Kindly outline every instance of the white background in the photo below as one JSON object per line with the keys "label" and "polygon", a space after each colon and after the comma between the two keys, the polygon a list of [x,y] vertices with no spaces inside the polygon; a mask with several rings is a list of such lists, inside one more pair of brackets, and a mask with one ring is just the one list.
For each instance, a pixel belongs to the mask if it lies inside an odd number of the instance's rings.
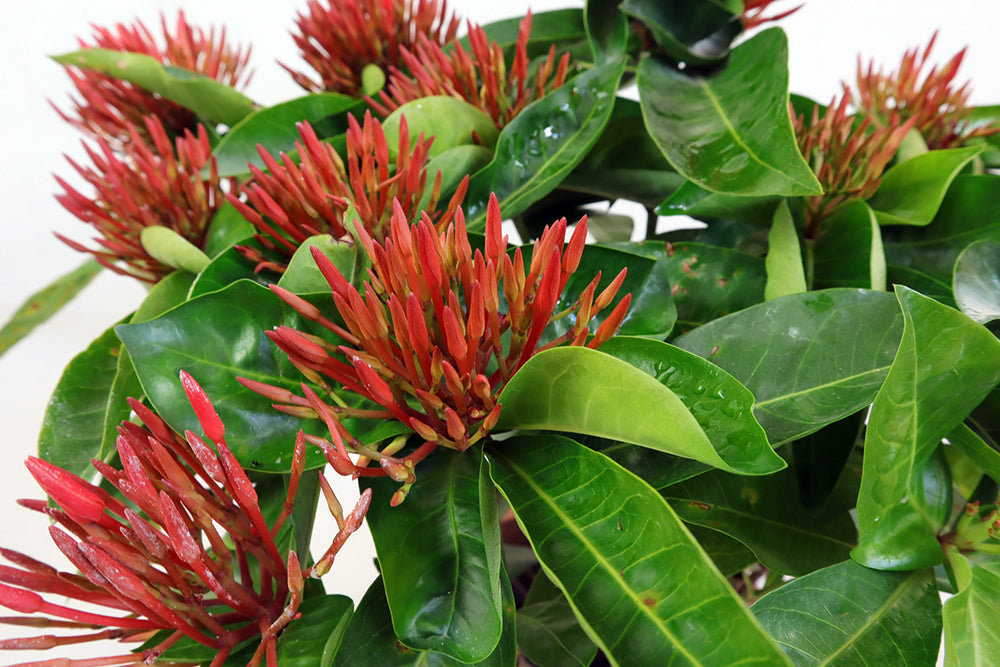
{"label": "white background", "polygon": [[[138,17],[157,32],[159,11],[172,18],[182,8],[193,25],[227,25],[230,40],[252,44],[255,74],[247,94],[262,104],[274,104],[302,93],[274,61],[278,60],[303,69],[290,36],[295,12],[305,4],[267,2],[262,0],[153,3],[121,0],[40,0],[28,3],[5,3],[0,15],[0,241],[0,320],[5,321],[28,296],[85,259],[52,237],[53,230],[85,242],[91,231],[59,206],[52,197],[59,190],[51,174],[73,174],[62,154],[81,155],[79,135],[57,117],[46,100],[65,107],[71,84],[60,67],[45,56],[74,50],[76,36],[89,35],[89,24],[109,25]],[[924,45],[936,28],[941,30],[932,60],[942,63],[966,44],[970,45],[959,79],[974,81],[972,99],[977,104],[1000,104],[1000,78],[997,74],[1000,45],[995,33],[1000,7],[990,0],[954,0],[944,3],[921,0],[815,0],[782,22],[791,43],[791,90],[825,102],[840,91],[840,81],[852,79],[859,52],[894,69],[905,49]],[[21,462],[34,450],[46,402],[66,363],[104,330],[136,307],[145,289],[130,279],[105,272],[66,309],[0,359],[0,545],[29,553],[64,569],[69,566],[50,543],[44,518],[14,505],[15,498],[41,496]],[[360,598],[374,574],[367,535],[354,535],[326,581],[328,590]],[[452,3],[465,17],[481,23],[517,15],[530,5],[525,1],[477,2]],[[580,5],[579,1],[550,1],[529,3],[536,11]],[[32,659],[27,653],[0,657],[2,663]],[[0,627],[1,636],[18,636],[19,630]],[[349,508],[354,499],[344,490],[341,501]],[[115,651],[106,647],[93,654],[108,655]],[[785,0],[778,8],[795,6],[796,1]],[[320,542],[329,534],[319,528]]]}

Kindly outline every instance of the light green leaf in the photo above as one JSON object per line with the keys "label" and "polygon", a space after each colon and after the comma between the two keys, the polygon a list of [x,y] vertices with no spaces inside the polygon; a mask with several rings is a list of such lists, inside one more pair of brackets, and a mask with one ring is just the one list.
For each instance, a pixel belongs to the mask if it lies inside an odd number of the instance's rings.
{"label": "light green leaf", "polygon": [[490,447],[491,475],[515,513],[547,575],[565,593],[583,627],[613,665],[661,665],[786,664],[779,650],[753,620],[745,606],[663,499],[651,487],[604,456],[566,438],[552,435],[537,437],[514,437]]}
{"label": "light green leaf", "polygon": [[709,75],[690,75],[652,57],[644,57],[639,63],[638,84],[644,119],[647,129],[675,169],[697,185],[709,191],[748,196],[784,195],[789,196],[822,194],[822,188],[798,150],[788,110],[787,38],[779,28],[773,28],[762,32],[734,48],[726,68]]}
{"label": "light green leaf", "polygon": [[447,150],[464,145],[476,145],[492,149],[498,138],[498,131],[491,117],[479,108],[462,99],[450,96],[431,96],[410,101],[393,111],[382,123],[390,153],[393,158],[398,150],[401,121],[405,117],[411,144],[415,143],[421,134],[427,139],[434,138],[428,154],[433,158]]}
{"label": "light green leaf", "polygon": [[943,610],[945,641],[945,667],[987,667],[993,664],[1000,653],[1000,577],[1000,565],[995,561],[973,566],[971,585],[946,601]]}
{"label": "light green leaf", "polygon": [[879,189],[868,202],[881,225],[901,224],[922,226],[932,222],[953,180],[968,163],[984,150],[984,145],[929,151],[901,162],[888,170],[882,177]]}
{"label": "light green leaf", "polygon": [[159,226],[151,226],[143,229],[140,235],[140,239],[144,250],[160,263],[175,269],[181,269],[194,273],[199,273],[207,267],[211,260],[203,251],[172,229]]}
{"label": "light green leaf", "polygon": [[807,288],[798,234],[786,201],[782,202],[776,210],[768,239],[769,248],[765,263],[767,278],[765,289],[765,300],[769,301],[784,296],[805,292]]}
{"label": "light green leaf", "polygon": [[278,285],[297,294],[322,293],[331,293],[331,288],[316,264],[311,252],[312,247],[318,248],[330,259],[343,275],[349,278],[354,275],[355,255],[355,246],[333,241],[332,235],[316,235],[306,239],[293,254],[286,270],[278,281]]}
{"label": "light green leaf", "polygon": [[86,287],[103,268],[100,264],[93,260],[87,260],[82,265],[57,279],[49,285],[30,296],[20,307],[0,331],[0,356],[11,347],[56,313]]}
{"label": "light green leaf", "polygon": [[[770,448],[756,448],[749,460],[741,460],[743,452],[734,452],[730,460],[724,460],[693,414],[676,394],[655,378],[630,364],[602,352],[580,347],[563,347],[547,350],[535,355],[511,378],[498,400],[503,406],[497,429],[545,429],[588,434],[627,442],[699,461],[716,468],[746,474],[767,474],[783,468],[785,464]],[[713,389],[721,389],[724,379],[715,377]],[[740,399],[731,394],[722,396],[727,402]],[[710,381],[702,385],[702,391],[707,391]],[[739,412],[737,408],[729,411],[732,415]],[[626,412],[620,408],[624,405],[630,406]]]}
{"label": "light green leaf", "polygon": [[189,70],[163,64],[151,56],[115,50],[90,48],[53,57],[55,61],[63,65],[94,70],[131,83],[183,106],[209,121],[234,126],[256,109],[254,102],[231,87],[213,79]]}
{"label": "light green leaf", "polygon": [[924,666],[933,664],[938,654],[941,631],[941,610],[933,571],[925,570],[903,573],[882,572],[865,568],[851,561],[845,561],[797,579],[764,596],[751,607],[753,613],[795,665],[805,667],[853,667],[860,665]]}
{"label": "light green leaf", "polygon": [[957,311],[899,285],[896,293],[904,315],[904,328],[899,349],[885,382],[874,401],[865,440],[864,470],[857,508],[860,542],[851,557],[863,564],[880,569],[915,569],[939,564],[944,557],[936,537],[937,521],[922,497],[925,467],[939,444],[1000,381],[1000,342],[990,332]]}

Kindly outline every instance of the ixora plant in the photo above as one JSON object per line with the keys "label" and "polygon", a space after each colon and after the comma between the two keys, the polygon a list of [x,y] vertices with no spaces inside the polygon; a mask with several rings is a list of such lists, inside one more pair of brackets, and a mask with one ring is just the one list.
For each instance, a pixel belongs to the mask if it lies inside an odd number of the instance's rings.
{"label": "ixora plant", "polygon": [[[224,33],[164,21],[162,38],[140,24],[100,28],[75,52],[59,56],[78,93],[61,115],[87,135],[88,154],[58,199],[96,233],[92,241],[62,240],[93,258],[30,300],[0,334],[8,348],[105,268],[150,285],[147,298],[72,361],[56,387],[29,470],[50,499],[20,501],[53,521],[52,538],[71,563],[61,571],[3,545],[0,599],[26,637],[0,641],[0,649],[50,648],[64,656],[32,665],[532,665],[935,664],[943,638],[946,665],[990,665],[1000,653],[1000,390],[1000,175],[1000,109],[970,107],[956,77],[963,54],[933,67],[930,45],[905,54],[897,70],[865,64],[829,105],[788,93],[788,47],[771,0],[604,0],[481,26],[461,21],[439,0],[308,0],[292,31],[310,72],[286,68],[307,94],[265,109],[241,93],[250,51],[227,44]],[[374,538],[380,575],[358,605],[334,591],[347,573],[334,557],[365,519]],[[321,496],[338,522],[325,553],[308,552]],[[345,514],[321,468],[359,483],[361,500]],[[689,214],[704,226],[656,235],[656,214]],[[601,213],[603,202],[641,203],[648,221]],[[73,658],[77,643],[114,640],[105,658]],[[509,242],[502,221],[512,219],[526,246]],[[620,92],[634,81],[639,100]]]}

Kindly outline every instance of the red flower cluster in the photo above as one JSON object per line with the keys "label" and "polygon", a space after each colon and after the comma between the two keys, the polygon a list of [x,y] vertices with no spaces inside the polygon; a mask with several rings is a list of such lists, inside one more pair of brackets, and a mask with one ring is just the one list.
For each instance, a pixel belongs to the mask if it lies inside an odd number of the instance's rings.
{"label": "red flower cluster", "polygon": [[857,123],[857,117],[848,113],[850,94],[845,94],[838,104],[835,98],[821,117],[819,106],[815,107],[809,120],[792,112],[794,127],[801,153],[812,167],[824,190],[824,194],[806,198],[806,237],[812,237],[817,233],[819,223],[847,201],[870,198],[879,187],[885,167],[894,156],[904,138],[914,124],[914,118],[902,123],[897,113],[893,113],[880,128],[872,129],[872,120],[868,117]]}
{"label": "red flower cluster", "polygon": [[[405,118],[401,123],[398,150],[394,161],[390,159],[390,152],[381,124],[366,112],[363,127],[350,115],[347,136],[346,165],[332,145],[321,143],[309,123],[298,124],[301,141],[295,143],[299,162],[283,153],[277,160],[261,148],[265,169],[251,166],[252,180],[242,187],[246,202],[230,194],[228,198],[257,230],[256,239],[274,258],[248,246],[240,249],[261,269],[284,270],[287,261],[306,238],[319,234],[329,234],[338,240],[351,238],[343,217],[351,205],[367,232],[380,241],[386,236],[392,201],[400,202],[407,219],[415,219],[426,191],[428,152],[432,141],[419,138],[411,149]],[[435,180],[425,208],[441,226],[451,220],[465,193],[465,182],[456,192],[445,211],[435,212],[440,191],[440,173]]]}
{"label": "red flower cluster", "polygon": [[[579,265],[586,237],[586,219],[581,220],[563,251],[567,220],[556,221],[534,245],[527,273],[520,248],[508,255],[506,236],[501,237],[501,213],[495,196],[488,205],[485,251],[472,253],[461,210],[447,229],[439,233],[427,217],[411,228],[401,207],[396,207],[389,236],[381,244],[359,225],[358,233],[372,265],[362,295],[321,252],[312,253],[331,288],[334,301],[347,329],[324,318],[316,307],[276,285],[271,289],[306,318],[323,325],[346,342],[337,346],[288,327],[279,327],[268,334],[307,378],[336,398],[326,380],[377,403],[383,410],[357,410],[344,405],[330,406],[309,390],[301,398],[286,390],[245,379],[241,383],[283,405],[275,406],[297,415],[324,418],[336,439],[333,467],[342,474],[387,475],[407,485],[414,482],[413,466],[440,445],[462,451],[483,438],[496,424],[501,407],[496,398],[511,377],[537,351],[561,344],[599,346],[618,330],[632,299],[626,294],[588,342],[590,319],[612,302],[625,278],[625,269],[598,295],[599,273],[573,306],[558,314],[554,313],[569,278]],[[393,452],[372,452],[350,435],[339,422],[338,416],[395,418],[425,440],[422,446],[401,460]],[[538,343],[551,320],[575,313],[575,322],[568,332],[543,346]],[[364,460],[352,464],[344,442]],[[367,459],[378,459],[381,469],[366,468]],[[501,283],[507,311],[501,311]],[[407,486],[394,501],[401,501]]]}
{"label": "red flower cluster", "polygon": [[442,45],[454,40],[459,21],[453,15],[449,19],[446,0],[329,0],[325,6],[318,0],[308,0],[308,13],[297,15],[298,34],[292,36],[303,58],[320,76],[320,81],[315,81],[305,74],[285,68],[299,85],[312,92],[330,91],[356,96],[362,92],[362,70],[369,65],[375,65],[385,72],[400,65],[402,49],[412,47],[420,37]]}
{"label": "red flower cluster", "polygon": [[[80,39],[81,49],[96,48],[117,50],[148,55],[167,65],[188,69],[235,87],[244,86],[248,80],[247,67],[250,48],[232,48],[226,44],[225,30],[205,32],[188,24],[183,13],[179,11],[173,32],[168,28],[165,16],[161,18],[165,46],[161,48],[145,25],[138,21],[131,25],[118,24],[110,29],[95,26],[91,44]],[[73,100],[74,118],[56,109],[64,119],[83,130],[112,143],[129,141],[133,126],[142,134],[145,116],[156,116],[172,136],[182,135],[185,130],[194,130],[196,119],[191,111],[127,82],[90,70],[68,66],[67,70],[81,98]]]}
{"label": "red flower cluster", "polygon": [[547,92],[562,86],[566,78],[570,54],[564,53],[557,61],[555,46],[551,47],[546,60],[539,68],[533,82],[529,79],[527,45],[530,35],[532,17],[530,11],[521,22],[513,59],[508,76],[503,51],[496,42],[490,43],[481,27],[470,23],[468,36],[471,53],[455,41],[447,53],[439,44],[419,34],[414,50],[402,48],[402,59],[411,76],[407,76],[396,67],[391,70],[387,87],[379,93],[380,103],[372,101],[371,107],[384,116],[407,102],[429,96],[447,95],[462,99],[481,109],[491,116],[498,128],[502,128],[528,104],[545,96]]}
{"label": "red flower cluster", "polygon": [[[120,274],[132,276],[146,282],[155,282],[173,270],[151,257],[142,244],[140,237],[142,230],[151,226],[167,227],[199,248],[203,246],[209,222],[222,201],[222,193],[207,132],[199,124],[196,137],[188,130],[174,143],[156,115],[144,118],[144,133],[134,126],[128,126],[128,140],[122,144],[122,153],[117,152],[109,140],[99,136],[97,150],[84,145],[93,167],[83,167],[71,160],[71,164],[96,193],[93,198],[83,195],[61,178],[55,177],[66,192],[56,199],[80,220],[94,226],[101,236],[95,239],[100,247],[93,250],[60,235],[60,239],[75,249],[92,254],[103,265]],[[207,178],[200,176],[207,164],[210,170]]]}
{"label": "red flower cluster", "polygon": [[987,136],[1000,132],[1000,127],[993,127],[989,123],[977,124],[968,121],[970,110],[967,106],[970,91],[968,82],[956,88],[952,85],[965,53],[965,48],[956,54],[940,69],[933,67],[921,81],[921,76],[937,36],[936,32],[921,55],[914,49],[905,53],[898,71],[886,75],[871,62],[864,69],[859,57],[857,77],[858,95],[854,102],[876,127],[885,126],[895,114],[905,120],[911,119],[930,149],[940,149],[963,145],[972,138]]}
{"label": "red flower cluster", "polygon": [[[183,385],[202,427],[218,454],[201,438],[189,430],[182,439],[150,410],[134,400],[130,404],[146,428],[124,421],[117,443],[122,470],[93,460],[102,477],[120,491],[128,503],[62,469],[32,456],[26,466],[58,508],[41,501],[21,501],[22,505],[45,514],[58,524],[49,529],[54,542],[81,574],[64,573],[9,549],[0,552],[17,567],[0,566],[0,604],[24,614],[44,613],[48,618],[3,619],[18,624],[100,631],[72,637],[45,636],[1,641],[0,649],[40,649],[110,638],[142,640],[160,629],[170,634],[155,647],[136,653],[95,660],[56,660],[38,664],[123,665],[149,664],[184,636],[216,651],[212,666],[222,665],[236,646],[257,636],[262,641],[249,665],[277,666],[275,647],[277,633],[295,617],[305,576],[319,576],[328,570],[340,546],[360,525],[371,499],[368,491],[345,520],[334,498],[333,505],[340,529],[329,550],[316,565],[303,572],[295,551],[282,555],[273,539],[289,515],[303,469],[305,442],[301,434],[297,441],[287,501],[273,526],[266,525],[253,484],[225,444],[224,427],[206,395],[191,377],[181,372]],[[108,609],[112,615],[76,609],[44,600],[41,592]]]}

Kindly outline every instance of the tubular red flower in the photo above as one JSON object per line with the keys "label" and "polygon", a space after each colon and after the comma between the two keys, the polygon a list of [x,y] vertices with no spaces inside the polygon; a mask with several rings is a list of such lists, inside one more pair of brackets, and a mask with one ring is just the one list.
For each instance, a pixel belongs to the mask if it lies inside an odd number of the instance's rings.
{"label": "tubular red flower", "polygon": [[857,95],[853,100],[862,115],[866,115],[875,127],[885,127],[894,114],[905,120],[913,119],[913,125],[920,133],[929,148],[940,149],[964,145],[971,139],[990,135],[1000,132],[1000,128],[987,123],[978,124],[969,121],[970,110],[967,105],[970,91],[968,82],[955,88],[954,81],[965,54],[965,48],[957,53],[942,68],[934,67],[920,79],[937,37],[935,32],[921,55],[916,49],[905,52],[898,71],[886,74],[871,61],[865,69],[859,56],[857,70]]}
{"label": "tubular red flower", "polygon": [[801,153],[812,167],[824,190],[824,194],[806,198],[806,236],[814,237],[821,222],[846,202],[871,197],[879,187],[883,172],[916,120],[912,118],[904,122],[893,112],[883,127],[873,128],[869,117],[857,122],[857,118],[848,112],[851,96],[846,92],[839,103],[834,99],[821,117],[818,106],[814,107],[810,120],[792,113],[795,132]]}
{"label": "tubular red flower", "polygon": [[551,47],[546,59],[539,67],[533,81],[529,80],[527,47],[532,19],[530,11],[521,22],[513,60],[508,75],[503,51],[496,42],[490,43],[483,28],[469,22],[469,52],[460,42],[454,42],[449,52],[425,37],[419,35],[414,47],[402,48],[402,59],[409,76],[400,68],[392,68],[386,88],[379,92],[379,101],[369,100],[370,106],[384,117],[406,102],[428,96],[446,95],[465,100],[490,115],[498,128],[502,128],[526,106],[565,83],[570,55],[565,53],[557,59],[555,45]]}
{"label": "tubular red flower", "polygon": [[[251,166],[252,180],[242,187],[245,201],[231,194],[227,198],[257,230],[256,239],[266,250],[266,254],[248,246],[241,251],[259,267],[282,271],[295,250],[310,236],[329,233],[337,241],[353,242],[345,217],[350,207],[374,239],[381,241],[388,234],[388,223],[394,199],[400,201],[408,219],[416,217],[426,192],[428,153],[432,140],[418,139],[411,148],[405,120],[401,123],[397,157],[391,161],[383,127],[368,112],[361,125],[350,115],[346,147],[346,164],[331,145],[320,141],[311,126],[303,121],[298,126],[301,141],[295,143],[299,162],[282,153],[277,160],[262,149],[261,154],[267,171]],[[444,211],[436,211],[440,175],[437,175],[428,201],[424,205],[440,226],[448,223],[464,196],[466,183],[461,184]]]}
{"label": "tubular red flower", "polygon": [[[174,269],[149,256],[140,239],[143,228],[156,226],[169,228],[199,248],[203,247],[210,220],[222,202],[222,192],[207,132],[203,126],[198,126],[196,135],[188,131],[174,143],[156,116],[145,118],[146,140],[137,127],[130,127],[123,154],[116,153],[105,139],[99,137],[96,149],[84,145],[93,167],[70,163],[95,192],[93,197],[86,196],[59,177],[55,178],[65,191],[56,199],[80,220],[93,226],[101,236],[94,238],[100,247],[93,249],[59,235],[61,240],[78,251],[92,254],[98,262],[116,272],[154,283]],[[205,166],[210,169],[207,178],[200,175]]]}
{"label": "tubular red flower", "polygon": [[[164,45],[159,46],[152,34],[142,22],[136,20],[132,25],[117,24],[111,28],[94,26],[91,41],[79,40],[80,49],[96,48],[116,50],[147,55],[166,65],[187,69],[238,88],[244,87],[250,77],[247,67],[251,49],[226,45],[226,31],[211,28],[206,32],[187,23],[184,13],[179,11],[173,30],[168,27],[166,16],[160,16]],[[130,127],[135,126],[143,133],[143,118],[155,115],[172,136],[180,136],[187,130],[195,130],[196,118],[190,110],[127,82],[91,70],[67,66],[67,70],[81,98],[72,100],[74,117],[56,109],[64,119],[84,131],[102,139],[117,148],[130,140]]]}
{"label": "tubular red flower", "polygon": [[[278,633],[296,616],[305,577],[319,576],[330,569],[333,558],[348,536],[358,529],[371,498],[367,491],[346,521],[333,493],[324,488],[340,529],[318,564],[303,571],[294,552],[281,553],[273,538],[291,511],[298,483],[304,471],[305,435],[297,437],[288,493],[278,518],[271,527],[265,522],[252,483],[226,446],[222,422],[199,384],[182,371],[184,389],[218,455],[193,432],[183,438],[169,429],[158,416],[136,401],[129,401],[146,428],[125,421],[119,429],[118,447],[123,463],[122,471],[94,460],[103,477],[144,513],[139,514],[101,488],[34,456],[26,462],[33,476],[61,509],[30,501],[22,504],[52,517],[58,526],[49,529],[55,543],[84,576],[63,573],[26,556],[3,548],[0,553],[17,567],[0,566],[0,604],[23,614],[43,614],[44,618],[4,618],[2,622],[90,631],[104,626],[104,631],[65,637],[47,636],[0,641],[0,649],[47,648],[110,638],[140,641],[153,631],[169,630],[168,636],[158,645],[137,653],[85,661],[51,661],[67,665],[150,664],[182,636],[217,650],[213,665],[221,665],[236,646],[257,637],[261,647],[249,664],[276,667],[273,647]],[[71,600],[69,606],[51,603],[42,596],[43,592]],[[74,608],[72,602],[91,604],[88,610]],[[93,605],[106,608],[109,613],[93,611]],[[251,574],[250,563],[259,569]]]}
{"label": "tubular red flower", "polygon": [[[567,225],[564,219],[545,229],[534,247],[527,277],[519,247],[510,261],[506,237],[501,237],[501,212],[494,196],[488,205],[485,251],[471,251],[461,209],[445,230],[437,230],[426,216],[411,228],[401,207],[397,202],[389,236],[379,243],[359,224],[356,232],[370,259],[371,269],[362,293],[348,282],[325,255],[314,250],[314,258],[331,286],[333,297],[353,341],[336,346],[314,344],[285,326],[268,334],[297,367],[363,396],[409,427],[425,441],[424,446],[401,460],[388,451],[373,452],[349,435],[340,423],[340,416],[363,416],[358,408],[329,406],[307,386],[303,388],[308,405],[326,422],[337,443],[323,448],[338,471],[359,475],[386,474],[408,485],[414,464],[439,445],[462,451],[482,439],[498,420],[500,407],[496,398],[511,377],[538,350],[564,343],[585,345],[592,316],[611,302],[624,280],[624,271],[592,302],[599,277],[589,286],[589,303],[584,311],[582,298],[556,315],[559,299],[579,262],[587,221],[582,218],[570,243],[563,248]],[[599,329],[593,347],[608,339],[619,328],[631,300],[627,295]],[[285,410],[298,410],[303,400],[292,400],[284,391],[243,380],[244,385],[277,401]],[[567,332],[543,346],[539,343],[549,322],[575,312],[579,315]],[[348,453],[378,462],[379,469],[349,463]],[[500,282],[510,309],[498,312]],[[285,299],[295,309],[296,300]]]}
{"label": "tubular red flower", "polygon": [[292,33],[303,59],[319,74],[319,82],[282,64],[299,85],[311,92],[331,91],[356,96],[362,91],[362,70],[368,65],[375,65],[385,73],[401,64],[401,49],[412,47],[420,36],[443,46],[455,38],[459,22],[453,15],[449,18],[446,0],[329,0],[324,4],[317,0],[309,0],[306,13],[300,13],[297,18],[298,33]]}

